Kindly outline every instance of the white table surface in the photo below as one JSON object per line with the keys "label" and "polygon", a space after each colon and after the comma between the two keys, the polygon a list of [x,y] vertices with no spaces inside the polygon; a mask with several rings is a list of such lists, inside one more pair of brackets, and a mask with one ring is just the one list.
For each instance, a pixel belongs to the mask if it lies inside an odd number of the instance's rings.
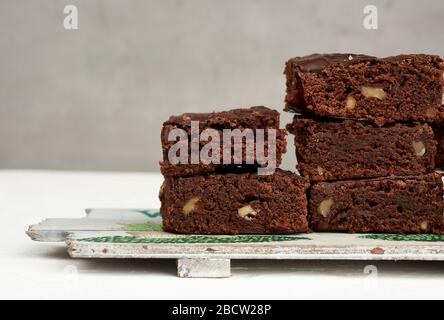
{"label": "white table surface", "polygon": [[20,298],[61,299],[269,299],[383,298],[419,298],[444,298],[444,262],[371,262],[377,269],[377,276],[370,276],[364,272],[368,263],[364,261],[232,261],[232,278],[220,279],[182,279],[175,276],[176,269],[174,260],[73,260],[67,254],[63,244],[33,242],[25,234],[27,227],[46,218],[82,217],[86,207],[134,208],[159,207],[157,193],[162,180],[159,173],[120,173],[21,171],[0,171],[0,212],[2,220],[2,232],[0,248],[0,299]]}

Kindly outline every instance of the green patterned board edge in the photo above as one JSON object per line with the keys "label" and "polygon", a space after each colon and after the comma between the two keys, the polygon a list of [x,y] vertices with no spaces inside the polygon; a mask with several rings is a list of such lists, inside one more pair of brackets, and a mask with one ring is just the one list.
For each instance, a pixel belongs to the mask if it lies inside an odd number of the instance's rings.
{"label": "green patterned board edge", "polygon": [[368,235],[364,235],[358,237],[364,239],[380,240],[395,241],[409,241],[432,242],[444,242],[444,235],[430,234],[372,234]]}
{"label": "green patterned board edge", "polygon": [[160,212],[157,210],[150,210],[146,209],[144,210],[134,210],[137,212],[141,213],[146,216],[150,218],[156,218],[160,216]]}
{"label": "green patterned board edge", "polygon": [[124,225],[121,229],[124,231],[140,232],[141,231],[162,231],[162,226],[161,224],[151,223],[140,223],[138,224],[128,224]]}
{"label": "green patterned board edge", "polygon": [[185,244],[214,243],[253,243],[276,242],[302,240],[311,240],[310,238],[299,236],[271,235],[251,235],[229,236],[197,236],[160,238],[147,238],[131,236],[112,236],[94,237],[77,239],[76,241],[83,242],[106,243],[162,243]]}

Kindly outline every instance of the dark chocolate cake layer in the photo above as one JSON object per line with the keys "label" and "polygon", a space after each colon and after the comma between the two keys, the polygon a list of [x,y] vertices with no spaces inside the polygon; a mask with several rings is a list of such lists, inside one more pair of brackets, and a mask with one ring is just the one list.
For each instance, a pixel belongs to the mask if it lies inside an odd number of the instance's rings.
{"label": "dark chocolate cake layer", "polygon": [[439,56],[420,54],[401,55],[385,58],[378,58],[364,55],[348,54],[314,54],[309,56],[293,58],[287,61],[285,71],[287,79],[286,111],[290,110],[297,111],[303,110],[321,116],[332,116],[368,119],[379,125],[389,122],[402,121],[416,121],[436,123],[444,119],[443,91],[444,83],[443,75],[444,69],[444,62]]}
{"label": "dark chocolate cake layer", "polygon": [[427,175],[383,178],[316,183],[312,187],[310,193],[309,218],[313,231],[346,232],[412,233],[429,233],[444,234],[444,218],[443,185],[440,174],[432,173]]}
{"label": "dark chocolate cake layer", "polygon": [[259,175],[255,173],[227,174],[214,174],[181,178],[167,178],[160,191],[161,209],[164,230],[177,233],[194,234],[285,234],[309,231],[307,219],[307,199],[306,192],[309,184],[305,179],[291,172],[278,169],[273,175]]}
{"label": "dark chocolate cake layer", "polygon": [[[281,164],[282,154],[286,153],[286,138],[287,133],[285,129],[279,129],[280,117],[279,112],[265,107],[260,106],[246,109],[236,109],[222,112],[204,113],[188,113],[178,116],[173,116],[163,124],[161,135],[161,139],[163,154],[163,160],[160,164],[162,174],[167,177],[172,177],[187,176],[217,172],[221,170],[226,170],[228,165],[238,166],[247,165],[259,167],[267,167],[271,163],[259,159],[257,155],[262,155],[264,160],[270,159],[275,162],[274,166],[277,167]],[[191,157],[187,156],[187,164],[180,164],[171,163],[169,156],[170,149],[177,143],[178,139],[171,141],[168,138],[173,129],[181,129],[185,132],[188,155],[191,155],[192,127],[191,121],[199,121],[198,134],[200,134],[207,129],[215,129],[220,143],[220,147],[216,163],[205,163],[200,157],[198,163],[192,163]],[[254,135],[254,140],[252,144],[254,153],[250,159],[253,161],[248,161],[248,150],[252,150],[247,146],[246,138],[242,138],[241,142],[232,141],[231,149],[228,164],[224,164],[223,153],[224,129],[238,130],[246,135],[246,130],[249,129]],[[212,139],[199,139],[198,144],[199,153]],[[263,131],[263,145],[257,143],[258,134],[257,136],[258,129]],[[275,159],[273,160],[269,157],[272,150],[275,150]],[[241,152],[240,157],[234,153],[237,146]]]}
{"label": "dark chocolate cake layer", "polygon": [[295,134],[296,153],[298,162],[297,167],[301,174],[313,181],[323,181],[344,180],[348,179],[381,177],[393,175],[416,175],[434,172],[436,151],[436,143],[432,129],[429,125],[417,123],[409,125],[398,123],[381,127],[360,121],[323,119],[310,119],[295,117],[293,122],[287,126],[288,131]]}

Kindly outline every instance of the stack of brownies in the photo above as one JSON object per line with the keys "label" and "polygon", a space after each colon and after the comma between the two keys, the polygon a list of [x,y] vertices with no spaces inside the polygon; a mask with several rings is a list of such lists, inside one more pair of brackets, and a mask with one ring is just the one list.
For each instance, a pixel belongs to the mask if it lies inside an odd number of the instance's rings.
{"label": "stack of brownies", "polygon": [[[164,230],[179,233],[214,234],[236,234],[240,233],[251,234],[308,232],[306,191],[309,185],[305,179],[291,172],[277,169],[269,174],[258,174],[258,168],[270,165],[256,158],[261,154],[258,150],[263,150],[264,155],[270,154],[269,145],[275,150],[275,165],[280,166],[282,156],[286,151],[286,129],[280,129],[280,116],[278,112],[264,107],[253,107],[248,109],[237,109],[228,111],[198,114],[187,113],[180,116],[173,116],[162,125],[161,140],[163,151],[163,160],[160,164],[165,180],[160,190],[161,210]],[[238,146],[233,142],[229,157],[223,161],[223,130],[237,130],[242,132],[249,128],[255,133],[262,130],[264,139],[263,148],[259,148],[255,139],[255,151],[253,161],[249,161],[247,143],[244,138]],[[220,142],[219,152],[212,154],[214,162],[208,163],[199,162],[193,164],[191,145],[195,142],[195,150],[203,153],[213,139],[203,138],[207,129],[212,129]],[[177,155],[185,151],[187,161],[174,162],[175,149],[182,141],[183,149],[177,151]],[[198,131],[200,137],[193,133],[193,121],[198,121]],[[235,146],[240,147],[242,156],[236,158]],[[181,138],[173,139],[181,131]],[[268,141],[272,136],[274,141]]]}
{"label": "stack of brownies", "polygon": [[444,121],[443,89],[444,85],[443,75],[444,65],[440,57],[428,55],[405,55],[381,59],[369,56],[348,54],[316,54],[291,59],[286,63],[287,91],[285,110],[300,112],[286,128],[294,134],[299,171],[310,180],[309,219],[312,230],[319,231],[376,232],[403,233],[444,233],[444,208],[441,176],[434,172],[437,143],[430,125]]}
{"label": "stack of brownies", "polygon": [[[192,161],[192,150],[207,153],[209,140],[222,147],[224,130],[264,130],[265,144],[273,137],[271,130],[275,131],[276,166],[280,165],[282,156],[286,151],[286,130],[280,129],[279,112],[263,107],[257,107],[202,114],[190,113],[172,117],[164,123],[161,135],[163,158],[160,167],[165,179],[160,194],[164,230],[179,233],[214,234],[251,234],[292,233],[316,231],[343,232],[429,233],[444,233],[444,211],[442,176],[435,172],[435,157],[444,163],[444,156],[437,155],[437,143],[431,126],[444,122],[443,89],[444,62],[437,56],[425,55],[406,55],[381,59],[369,56],[349,54],[316,54],[290,59],[286,64],[287,90],[285,111],[297,112],[293,121],[286,129],[295,135],[297,166],[301,175],[279,169],[264,175],[258,173],[259,167],[268,166],[257,159],[259,146],[255,145],[254,161],[247,161],[248,147],[241,141],[241,156],[231,149],[230,162],[225,162],[221,154],[211,149],[212,162]],[[205,133],[207,129],[213,129],[213,136]],[[181,155],[180,163],[171,155]],[[264,148],[263,152],[268,155],[271,150]]]}

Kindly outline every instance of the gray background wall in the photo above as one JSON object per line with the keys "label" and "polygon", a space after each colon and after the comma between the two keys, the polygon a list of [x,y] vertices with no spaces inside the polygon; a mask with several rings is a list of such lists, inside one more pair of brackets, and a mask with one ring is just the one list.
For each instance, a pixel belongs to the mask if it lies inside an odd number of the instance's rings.
{"label": "gray background wall", "polygon": [[[350,1],[312,0],[230,0],[226,1],[194,0],[130,1],[112,0],[28,1],[20,0],[0,1],[0,168],[39,168],[48,169],[157,171],[160,154],[159,134],[161,123],[170,115],[190,111],[207,111],[262,104],[281,110],[283,105],[284,87],[283,66],[288,57],[315,52],[358,52],[382,56],[410,52],[423,52],[444,55],[444,2],[435,0]],[[363,6],[374,3],[379,9],[379,29],[370,31],[363,29]],[[68,31],[63,28],[63,7],[67,4],[77,5],[79,12],[79,30]],[[295,160],[291,148],[284,167],[292,167]],[[290,116],[283,115],[283,122],[289,121]]]}

